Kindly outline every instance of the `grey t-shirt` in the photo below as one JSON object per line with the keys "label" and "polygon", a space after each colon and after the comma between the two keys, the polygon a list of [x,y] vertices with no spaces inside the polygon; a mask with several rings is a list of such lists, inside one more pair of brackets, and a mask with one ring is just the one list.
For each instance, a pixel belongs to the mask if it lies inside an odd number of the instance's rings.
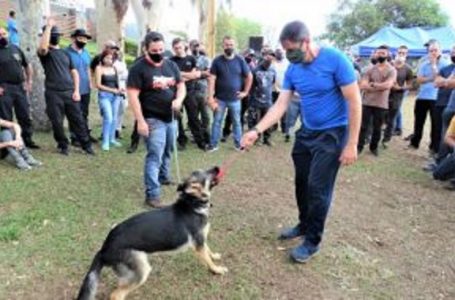
{"label": "grey t-shirt", "polygon": [[[210,66],[211,64],[210,60],[207,56],[203,55],[198,55],[200,56],[195,56],[195,57],[197,61],[196,66],[197,70],[202,71],[206,71],[210,70]],[[207,93],[208,83],[207,77],[203,79],[196,80],[195,91],[202,93]]]}

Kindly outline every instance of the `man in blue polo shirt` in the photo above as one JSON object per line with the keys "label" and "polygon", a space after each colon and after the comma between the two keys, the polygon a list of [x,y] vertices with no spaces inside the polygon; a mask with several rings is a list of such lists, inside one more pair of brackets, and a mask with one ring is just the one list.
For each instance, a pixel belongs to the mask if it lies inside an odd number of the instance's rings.
{"label": "man in blue polo shirt", "polygon": [[247,96],[250,90],[252,83],[252,75],[250,70],[243,57],[234,53],[235,45],[235,40],[231,37],[227,36],[223,38],[223,44],[224,54],[219,56],[214,59],[210,71],[208,94],[208,104],[214,112],[214,119],[212,127],[212,134],[210,144],[208,148],[208,152],[212,152],[218,150],[218,143],[220,139],[222,122],[227,108],[231,111],[230,115],[233,124],[234,144],[236,150],[240,150],[240,140],[242,132],[241,123],[241,100]]}
{"label": "man in blue polo shirt", "polygon": [[[86,125],[90,132],[88,121],[90,98],[91,85],[90,72],[90,66],[91,56],[85,48],[88,41],[92,38],[86,31],[85,29],[76,29],[71,36],[73,42],[66,49],[71,58],[72,62],[79,74],[79,91],[81,99],[80,102],[80,106]],[[71,135],[72,145],[77,144],[77,140],[71,128]],[[90,136],[91,142],[96,143],[96,139]]]}
{"label": "man in blue polo shirt", "polygon": [[435,86],[434,82],[438,75],[440,70],[450,64],[448,61],[442,58],[440,44],[435,40],[431,40],[428,45],[428,59],[421,64],[418,70],[417,81],[420,85],[414,109],[414,132],[408,148],[418,149],[423,135],[423,130],[428,113],[431,119],[431,141],[428,149],[436,154],[438,152],[439,144],[438,132],[440,132],[437,128],[437,122],[435,114],[435,106],[438,94],[438,87]]}
{"label": "man in blue polo shirt", "polygon": [[325,222],[331,202],[336,177],[340,164],[347,165],[354,163],[357,158],[357,148],[361,119],[361,97],[352,62],[339,50],[328,47],[319,47],[313,44],[308,30],[305,24],[299,21],[295,21],[286,25],[280,34],[280,41],[286,52],[286,56],[291,63],[286,72],[281,92],[276,102],[262,120],[251,130],[244,135],[241,142],[242,147],[251,147],[261,133],[279,121],[285,112],[295,91],[301,96],[300,103],[303,126],[297,133],[292,155],[295,169],[295,189],[299,213],[299,224],[282,232],[280,239],[291,239],[304,236],[302,244],[291,251],[291,258],[297,262],[305,262],[317,252],[322,238]]}

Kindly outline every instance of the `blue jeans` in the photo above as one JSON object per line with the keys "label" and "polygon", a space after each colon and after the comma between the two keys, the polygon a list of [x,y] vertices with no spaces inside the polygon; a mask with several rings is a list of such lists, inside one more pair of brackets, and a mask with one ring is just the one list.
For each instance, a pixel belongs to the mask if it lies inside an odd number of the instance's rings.
{"label": "blue jeans", "polygon": [[303,128],[296,132],[296,139],[292,153],[295,171],[295,190],[299,213],[300,228],[305,235],[305,243],[316,247],[320,242],[322,238],[326,218],[331,204],[333,191],[338,170],[340,165],[339,158],[345,145],[348,134],[347,127],[343,127],[334,128],[318,131],[307,130]]}
{"label": "blue jeans", "polygon": [[175,122],[164,122],[158,119],[151,118],[146,120],[149,127],[149,136],[145,139],[147,151],[144,168],[144,178],[146,199],[156,199],[160,197],[160,182],[171,180],[170,167],[173,145],[176,133],[177,123]]}
{"label": "blue jeans", "polygon": [[214,114],[214,118],[212,128],[212,133],[210,145],[213,147],[217,146],[221,136],[222,122],[227,108],[232,112],[230,114],[233,126],[233,133],[234,143],[236,147],[240,147],[240,141],[242,133],[241,118],[241,101],[237,100],[225,101],[218,99],[218,107]]}
{"label": "blue jeans", "polygon": [[111,141],[115,141],[115,134],[117,122],[120,100],[121,99],[114,94],[109,92],[100,91],[98,94],[98,98],[101,114],[103,118],[103,122],[102,133],[103,138],[102,145],[109,145]]}
{"label": "blue jeans", "polygon": [[286,113],[285,127],[284,132],[285,134],[289,134],[291,128],[293,127],[300,116],[300,101],[297,101],[291,100]]}

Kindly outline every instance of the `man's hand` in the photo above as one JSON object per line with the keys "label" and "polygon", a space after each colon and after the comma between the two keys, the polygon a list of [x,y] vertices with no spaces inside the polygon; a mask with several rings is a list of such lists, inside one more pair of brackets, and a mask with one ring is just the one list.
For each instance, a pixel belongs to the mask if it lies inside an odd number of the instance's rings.
{"label": "man's hand", "polygon": [[247,131],[242,137],[240,144],[241,147],[246,149],[247,150],[252,147],[259,136],[257,131],[255,130],[249,130],[251,131]]}
{"label": "man's hand", "polygon": [[75,91],[72,96],[73,101],[78,102],[81,100],[81,99],[80,95],[78,91]]}
{"label": "man's hand", "polygon": [[237,98],[239,99],[243,99],[248,96],[248,93],[241,91],[243,92],[238,91],[236,94]]}
{"label": "man's hand", "polygon": [[49,17],[48,16],[46,25],[50,27],[51,28],[56,25],[56,21],[51,17]]}
{"label": "man's hand", "polygon": [[210,108],[212,111],[216,111],[217,110],[219,105],[217,100],[213,97],[209,98],[207,103]]}
{"label": "man's hand", "polygon": [[352,164],[357,160],[358,156],[357,146],[355,145],[347,144],[343,150],[339,160],[343,166],[347,166]]}
{"label": "man's hand", "polygon": [[4,92],[4,88],[0,87],[0,96],[3,96]]}
{"label": "man's hand", "polygon": [[14,148],[18,150],[23,148],[24,145],[21,139],[17,140],[11,141],[9,143],[9,146]]}
{"label": "man's hand", "polygon": [[175,112],[179,112],[179,114],[182,107],[182,104],[180,103],[178,102],[180,101],[174,100],[172,102],[172,110]]}
{"label": "man's hand", "polygon": [[145,123],[145,120],[141,121],[138,121],[138,125],[137,127],[139,135],[146,137],[150,136],[149,135],[149,130],[150,130],[148,125],[146,121]]}
{"label": "man's hand", "polygon": [[442,78],[443,77],[439,77],[435,79],[434,84],[435,86],[439,88],[441,87],[445,87],[447,84],[446,79]]}

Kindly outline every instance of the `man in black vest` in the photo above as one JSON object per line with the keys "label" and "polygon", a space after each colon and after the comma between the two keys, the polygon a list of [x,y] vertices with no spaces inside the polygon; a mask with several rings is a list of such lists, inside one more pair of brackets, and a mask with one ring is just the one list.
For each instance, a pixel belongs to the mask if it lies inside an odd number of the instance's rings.
{"label": "man in black vest", "polygon": [[27,95],[31,90],[32,86],[32,69],[23,52],[18,46],[8,43],[8,33],[4,28],[0,28],[0,114],[0,118],[10,121],[13,121],[13,108],[18,122],[22,128],[22,137],[25,144],[28,148],[36,149],[39,148],[32,140],[32,124],[30,116],[30,110]]}

